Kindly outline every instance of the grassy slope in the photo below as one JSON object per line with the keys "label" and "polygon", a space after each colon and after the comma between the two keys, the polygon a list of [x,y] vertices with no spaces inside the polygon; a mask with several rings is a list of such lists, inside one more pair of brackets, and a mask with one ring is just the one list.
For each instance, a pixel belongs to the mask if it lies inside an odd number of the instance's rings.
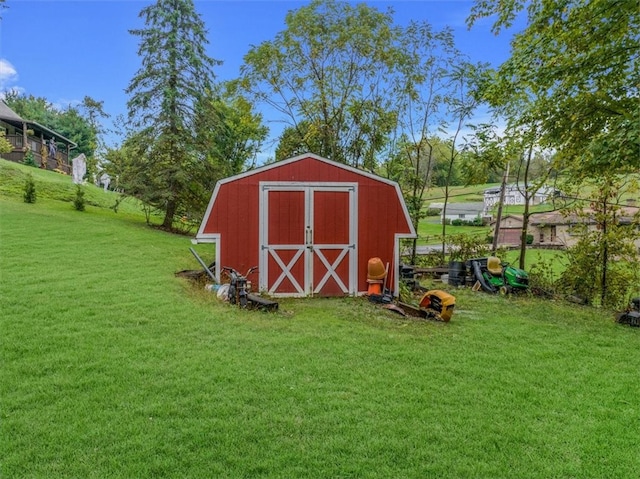
{"label": "grassy slope", "polygon": [[94,206],[80,214],[67,203],[43,199],[33,206],[8,198],[0,199],[0,342],[0,433],[2,449],[1,477],[122,477],[422,477],[639,478],[640,460],[638,454],[640,337],[637,330],[616,325],[608,313],[525,298],[494,297],[465,290],[456,291],[457,310],[450,324],[406,321],[361,299],[281,301],[278,314],[238,311],[174,276],[176,270],[196,267],[187,238],[155,231],[136,221]]}
{"label": "grassy slope", "polygon": [[[72,183],[72,178],[69,176],[0,159],[0,196],[12,198],[22,198],[26,179],[30,174],[35,182],[37,198],[72,203],[76,195],[76,185]],[[87,205],[107,211],[114,212],[113,208],[120,195],[112,191],[106,191],[92,184],[82,185],[85,194],[84,198]],[[120,203],[117,214],[130,219],[139,220],[141,216],[141,208],[138,202],[132,198],[128,198]]]}

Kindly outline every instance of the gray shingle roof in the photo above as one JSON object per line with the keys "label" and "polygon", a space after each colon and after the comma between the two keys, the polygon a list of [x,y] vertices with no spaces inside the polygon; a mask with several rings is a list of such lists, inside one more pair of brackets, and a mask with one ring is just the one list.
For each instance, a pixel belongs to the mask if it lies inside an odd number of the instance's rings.
{"label": "gray shingle roof", "polygon": [[24,120],[6,105],[6,103],[2,100],[0,100],[0,119],[18,122],[23,122]]}
{"label": "gray shingle roof", "polygon": [[447,204],[446,214],[477,214],[481,213],[484,209],[484,204],[480,202],[475,202],[473,203],[451,203]]}

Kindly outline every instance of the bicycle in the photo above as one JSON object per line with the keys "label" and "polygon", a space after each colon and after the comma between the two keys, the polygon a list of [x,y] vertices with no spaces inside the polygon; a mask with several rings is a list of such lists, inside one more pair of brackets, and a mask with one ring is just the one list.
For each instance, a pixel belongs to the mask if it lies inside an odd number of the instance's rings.
{"label": "bicycle", "polygon": [[249,287],[247,277],[259,268],[255,266],[250,268],[245,275],[241,275],[238,271],[230,267],[223,267],[222,270],[228,272],[230,278],[230,282],[227,297],[231,304],[237,304],[242,308],[246,308],[248,304]]}

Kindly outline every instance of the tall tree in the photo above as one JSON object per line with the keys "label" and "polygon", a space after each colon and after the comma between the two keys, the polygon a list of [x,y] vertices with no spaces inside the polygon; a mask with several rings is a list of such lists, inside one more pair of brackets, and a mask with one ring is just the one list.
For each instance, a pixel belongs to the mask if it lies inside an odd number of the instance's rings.
{"label": "tall tree", "polygon": [[204,22],[196,11],[192,0],[159,0],[154,4],[143,8],[139,16],[144,19],[146,28],[131,30],[130,34],[140,38],[138,53],[142,60],[142,66],[132,79],[126,91],[130,98],[127,104],[131,126],[150,142],[149,147],[143,150],[148,157],[140,159],[139,168],[149,169],[155,180],[145,187],[163,190],[146,198],[155,198],[156,206],[164,211],[163,228],[171,229],[174,217],[184,202],[189,189],[189,169],[198,158],[194,151],[195,139],[194,129],[195,107],[197,100],[210,90],[213,77],[213,68],[218,62],[207,55],[205,48],[208,43]]}
{"label": "tall tree", "polygon": [[638,59],[638,46],[640,42],[640,11],[637,0],[533,0],[526,2],[519,0],[476,0],[468,21],[469,25],[484,17],[495,17],[493,28],[495,34],[512,25],[518,13],[526,7],[529,25],[513,39],[511,57],[499,68],[498,73],[505,86],[518,85],[538,92],[531,111],[539,122],[542,143],[558,150],[556,158],[572,169],[573,174],[586,177],[605,171],[638,171],[640,167],[640,109],[637,104],[640,93],[640,63]]}
{"label": "tall tree", "polygon": [[95,143],[93,146],[93,168],[88,168],[88,172],[96,174],[102,167],[106,153],[106,146],[104,142],[103,136],[107,131],[102,124],[101,120],[109,118],[110,115],[104,111],[104,101],[99,101],[85,95],[80,108],[95,133]]}
{"label": "tall tree", "polygon": [[383,13],[363,3],[354,4],[332,0],[312,0],[309,4],[289,13],[285,18],[286,29],[276,35],[275,39],[251,48],[245,57],[242,69],[243,85],[258,100],[264,102],[280,114],[287,124],[298,131],[298,137],[304,141],[307,136],[302,129],[315,129],[314,137],[320,141],[318,154],[356,167],[375,168],[379,151],[384,148],[388,136],[395,128],[396,114],[393,109],[390,78],[401,52],[395,45],[397,30],[393,25],[391,13]]}

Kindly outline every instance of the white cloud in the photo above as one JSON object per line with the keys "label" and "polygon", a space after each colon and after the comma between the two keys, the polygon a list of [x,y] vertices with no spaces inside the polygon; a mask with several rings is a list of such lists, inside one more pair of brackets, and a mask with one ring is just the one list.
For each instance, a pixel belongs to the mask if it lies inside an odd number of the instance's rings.
{"label": "white cloud", "polygon": [[15,82],[18,78],[18,74],[16,70],[10,62],[5,59],[0,58],[0,91],[4,91],[8,88],[10,84]]}

